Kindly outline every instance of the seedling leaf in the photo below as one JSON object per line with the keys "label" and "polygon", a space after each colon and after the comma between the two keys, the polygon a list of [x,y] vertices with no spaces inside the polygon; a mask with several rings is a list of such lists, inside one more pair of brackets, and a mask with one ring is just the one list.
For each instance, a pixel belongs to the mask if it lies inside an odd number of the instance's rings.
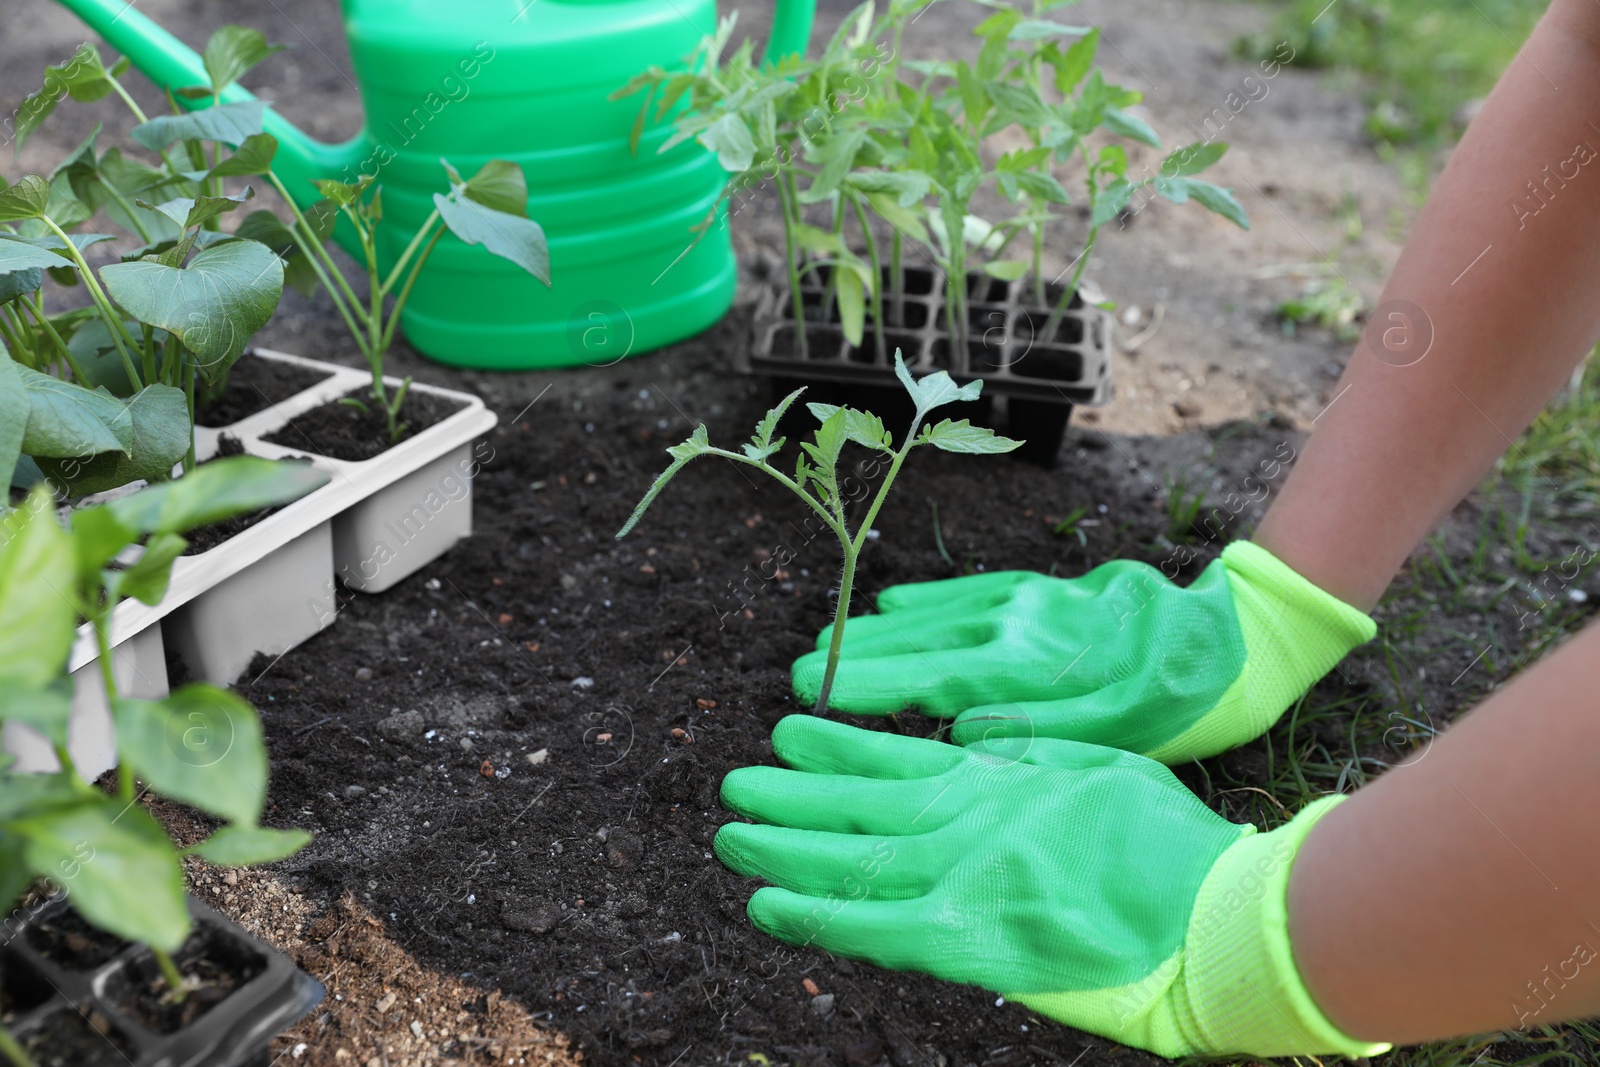
{"label": "seedling leaf", "polygon": [[695,458],[712,450],[705,424],[697,426],[690,438],[666,449],[674,460],[656,480],[645,494],[621,529],[614,535],[618,539],[624,537],[640,520],[647,509],[675,474]]}
{"label": "seedling leaf", "polygon": [[73,593],[75,568],[70,539],[57,520],[52,496],[45,488],[36,489],[24,504],[6,513],[0,521],[0,586],[6,593],[0,600],[0,689],[40,690],[64,668],[74,638],[76,615]]}
{"label": "seedling leaf", "polygon": [[774,442],[772,436],[783,416],[791,405],[806,391],[804,386],[788,395],[766,414],[760,421],[750,442],[743,446],[744,453],[752,459],[764,460],[779,450],[786,441],[781,437]]}
{"label": "seedling leaf", "polygon": [[131,769],[159,793],[231,822],[255,825],[264,805],[268,773],[259,717],[247,701],[227,690],[203,682],[182,686],[162,702],[119,698],[113,702],[119,754]]}
{"label": "seedling leaf", "polygon": [[871,413],[820,403],[811,403],[806,406],[818,420],[825,423],[841,410],[845,412],[845,434],[847,440],[877,451],[892,451],[892,438],[879,417]]}
{"label": "seedling leaf", "polygon": [[253,135],[263,132],[264,101],[250,100],[235,103],[221,104],[184,114],[160,116],[134,127],[130,135],[149,151],[160,151],[179,140],[203,140],[241,146]]}
{"label": "seedling leaf", "polygon": [[947,452],[967,454],[997,454],[1009,452],[1019,447],[1023,442],[996,435],[991,429],[971,425],[968,419],[956,420],[945,419],[934,425],[923,427],[919,440]]}
{"label": "seedling leaf", "polygon": [[215,32],[206,44],[203,57],[204,65],[211,82],[211,93],[219,94],[261,61],[286,47],[282,45],[269,45],[260,30],[237,25],[226,25]]}
{"label": "seedling leaf", "polygon": [[978,399],[982,388],[982,380],[975,380],[958,387],[944,370],[938,371],[915,380],[905,366],[901,352],[897,348],[895,358],[897,375],[916,403],[919,417],[937,407],[956,401],[972,401]]}
{"label": "seedling leaf", "polygon": [[219,829],[209,837],[187,849],[186,853],[196,855],[210,863],[222,867],[241,867],[275,862],[294,854],[310,842],[311,835],[301,830],[280,830],[266,827],[229,825]]}

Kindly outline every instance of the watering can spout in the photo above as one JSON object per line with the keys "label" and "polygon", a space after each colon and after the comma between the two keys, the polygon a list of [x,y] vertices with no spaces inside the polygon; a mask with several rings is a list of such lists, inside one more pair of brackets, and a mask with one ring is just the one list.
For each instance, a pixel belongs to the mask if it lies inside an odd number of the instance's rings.
{"label": "watering can spout", "polygon": [[[59,0],[158,85],[174,90],[209,83],[202,58],[182,42],[123,0]],[[303,206],[321,197],[308,181],[312,179],[339,176],[345,168],[357,162],[363,153],[363,139],[359,136],[341,144],[326,144],[308,136],[268,106],[264,116],[265,131],[277,139],[279,146],[272,170]],[[252,93],[235,84],[223,92],[220,102],[231,103],[255,99]]]}

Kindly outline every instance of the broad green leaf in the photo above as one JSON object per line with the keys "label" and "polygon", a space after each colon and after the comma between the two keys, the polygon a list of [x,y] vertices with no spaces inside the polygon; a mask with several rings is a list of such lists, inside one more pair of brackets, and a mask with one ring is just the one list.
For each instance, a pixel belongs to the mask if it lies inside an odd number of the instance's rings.
{"label": "broad green leaf", "polygon": [[41,688],[31,689],[0,683],[0,722],[13,721],[33,727],[56,745],[66,746],[68,739],[68,725],[71,714],[74,689],[71,680],[65,677],[58,677]]}
{"label": "broad green leaf", "polygon": [[32,403],[24,392],[20,367],[7,354],[4,343],[0,341],[0,487],[10,487],[21,454]]}
{"label": "broad green leaf", "polygon": [[231,822],[255,826],[263,809],[269,772],[259,718],[247,701],[230,691],[203,682],[182,686],[161,702],[116,697],[111,703],[116,725],[118,751],[124,763],[161,796],[182,802]]}
{"label": "broad green leaf", "polygon": [[1015,175],[1015,179],[1020,186],[1034,198],[1050,203],[1066,204],[1070,202],[1070,197],[1066,189],[1050,174],[1038,171],[1030,171]]}
{"label": "broad green leaf", "polygon": [[674,460],[649,488],[628,519],[614,537],[619,539],[626,535],[639,521],[649,506],[676,474],[693,459],[711,450],[706,427],[702,424],[696,427],[689,439],[677,445],[670,446],[667,450]]}
{"label": "broad green leaf", "polygon": [[1047,20],[1025,19],[1014,26],[1007,36],[1012,41],[1028,41],[1062,37],[1082,38],[1094,32],[1090,27],[1070,26]]}
{"label": "broad green leaf", "polygon": [[838,255],[845,253],[846,249],[840,236],[830,231],[802,223],[793,227],[796,242],[803,251],[815,256],[819,256],[831,254]]}
{"label": "broad green leaf", "polygon": [[65,668],[78,622],[71,540],[56,518],[56,502],[47,488],[35,488],[23,503],[0,518],[0,686],[40,690]]}
{"label": "broad green leaf", "polygon": [[243,193],[235,196],[202,196],[195,198],[177,198],[158,204],[151,204],[141,200],[136,202],[138,206],[159,212],[183,228],[198,226],[224,213],[235,210],[238,206],[254,197],[254,190],[247,186]]}
{"label": "broad green leaf", "polygon": [[1084,79],[1092,67],[1099,39],[1099,31],[1096,27],[1068,48],[1061,52],[1055,62],[1055,88],[1064,95],[1070,95]]}
{"label": "broad green leaf", "polygon": [[1112,132],[1155,148],[1161,148],[1162,144],[1158,135],[1145,121],[1117,107],[1107,107],[1099,124]]}
{"label": "broad green leaf", "polygon": [[836,300],[839,311],[841,328],[847,342],[853,346],[860,346],[863,340],[865,308],[865,294],[861,279],[852,272],[841,270],[836,272]]}
{"label": "broad green leaf", "polygon": [[885,171],[876,170],[857,170],[846,176],[845,183],[865,193],[893,193],[897,204],[904,208],[909,208],[921,202],[932,189],[932,179],[927,173],[913,170]]}
{"label": "broad green leaf", "polygon": [[75,496],[113,489],[137,480],[165,478],[185,455],[190,443],[192,430],[185,394],[175,387],[157,384],[145,387],[123,404],[121,414],[113,429],[128,436],[129,444],[126,451],[106,451],[87,459],[78,454],[71,458],[39,459],[40,466],[51,479]]}
{"label": "broad green leaf", "polygon": [[0,192],[0,222],[43,218],[50,196],[50,181],[38,175],[30,174],[22,177],[14,184]]}
{"label": "broad green leaf", "polygon": [[982,265],[982,272],[995,278],[1007,281],[1014,281],[1023,277],[1029,269],[1029,265],[1026,261],[1018,260],[989,261]]}
{"label": "broad green leaf", "polygon": [[3,768],[12,761],[10,755],[0,754],[0,825],[46,811],[72,807],[95,799],[92,795],[86,798],[73,773],[64,770],[53,773],[16,773]]}
{"label": "broad green leaf", "polygon": [[470,245],[483,245],[486,250],[517,265],[547,285],[551,284],[549,252],[544,232],[538,223],[528,218],[493,210],[475,201],[454,193],[450,196],[434,194],[434,202],[445,224],[457,238]]}
{"label": "broad green leaf", "polygon": [[42,287],[44,274],[42,268],[29,268],[0,274],[0,305],[12,300],[24,294],[36,292]]}
{"label": "broad green leaf", "polygon": [[329,474],[306,463],[269,460],[252,456],[234,456],[206,462],[178,479],[145,488],[136,493],[109,502],[104,506],[138,534],[182,533],[196,527],[296,500],[329,481]]}
{"label": "broad green leaf", "polygon": [[883,193],[867,193],[867,199],[873,208],[891,227],[900,232],[903,237],[920,243],[927,243],[928,234],[920,216],[908,208],[901,205],[895,198]]}
{"label": "broad green leaf", "polygon": [[791,393],[766,413],[760,421],[750,442],[743,446],[744,453],[752,459],[763,460],[783,447],[786,439],[780,438],[774,441],[772,436],[788,408],[806,391],[806,387],[801,387]]}
{"label": "broad green leaf", "polygon": [[1091,216],[1091,226],[1101,226],[1115,218],[1128,206],[1136,187],[1122,178],[1117,178],[1100,190],[1095,199]]}
{"label": "broad green leaf", "polygon": [[17,373],[30,407],[23,447],[24,452],[35,457],[84,458],[108,451],[126,452],[132,444],[126,421],[124,404],[113,396],[24,367],[17,367]]}
{"label": "broad green leaf", "polygon": [[815,432],[815,442],[803,442],[801,447],[816,466],[818,474],[829,491],[831,500],[836,494],[833,490],[836,466],[844,444],[848,440],[846,429],[848,417],[843,408],[835,411],[823,421]]}
{"label": "broad green leaf", "polygon": [[695,138],[707,149],[717,154],[719,163],[726,172],[738,174],[750,169],[754,159],[755,144],[748,126],[740,115],[730,112],[720,116]]}
{"label": "broad green leaf", "polygon": [[467,198],[492,210],[522,218],[527,218],[528,195],[525,174],[520,165],[510,161],[497,159],[488,161],[472,178],[465,182],[463,192]]}
{"label": "broad green leaf", "polygon": [[838,189],[840,184],[854,166],[867,137],[867,131],[860,127],[854,127],[824,141],[814,142],[807,155],[822,166],[809,187],[800,196],[801,201],[807,203],[819,202],[833,195]]}
{"label": "broad green leaf", "polygon": [[196,855],[219,867],[241,867],[275,862],[293,854],[309,844],[312,835],[302,830],[281,830],[263,827],[230,825],[220,828],[209,837],[186,850],[190,854]]}
{"label": "broad green leaf", "polygon": [[138,560],[124,569],[110,572],[106,575],[107,587],[113,597],[128,597],[152,606],[158,604],[165,595],[170,580],[172,565],[188,546],[189,542],[177,534],[163,534],[150,538]]}
{"label": "broad green leaf", "polygon": [[234,240],[201,250],[183,269],[145,261],[107,265],[100,271],[102,283],[117,303],[141,321],[171,331],[193,353],[202,372],[212,379],[224,372],[241,355],[253,335],[268,321],[276,307],[282,291],[283,269],[281,258],[257,242]]}
{"label": "broad green leaf", "polygon": [[71,267],[71,259],[6,234],[0,234],[0,274],[9,274],[14,272],[47,268]]}
{"label": "broad green leaf", "polygon": [[265,103],[259,99],[234,103],[220,104],[183,114],[160,116],[135,126],[131,132],[132,137],[150,151],[159,151],[178,141],[191,140],[213,141],[240,147],[253,135],[261,133]]}
{"label": "broad green leaf", "polygon": [[269,45],[260,30],[237,25],[226,25],[215,32],[205,46],[203,60],[213,94],[219,94],[265,58],[284,49],[284,45]]}
{"label": "broad green leaf", "polygon": [[1228,150],[1228,144],[1223,142],[1197,142],[1173,151],[1161,161],[1158,171],[1161,176],[1167,178],[1185,177],[1199,173],[1218,161]]}
{"label": "broad green leaf", "polygon": [[[42,88],[26,97],[17,110],[15,124],[16,148],[19,152],[30,135],[39,128],[65,93],[80,102],[96,102],[112,90],[110,80],[97,49],[91,44],[85,42],[65,64],[47,66]],[[115,70],[126,70],[126,65],[119,61]]]}
{"label": "broad green leaf", "polygon": [[101,568],[137,539],[137,533],[118,519],[116,515],[105,507],[96,505],[74,508],[70,514],[73,547],[78,574],[85,579],[93,580]]}
{"label": "broad green leaf", "polygon": [[340,207],[348,207],[358,202],[371,182],[370,176],[363,175],[354,183],[345,183],[330,179],[315,179],[311,182],[329,201]]}
{"label": "broad green leaf", "polygon": [[278,147],[278,139],[265,132],[249,136],[228,159],[223,161],[207,173],[207,177],[214,178],[262,175],[269,172]]}
{"label": "broad green leaf", "polygon": [[1180,179],[1185,182],[1189,196],[1209,210],[1226,218],[1247,231],[1251,227],[1248,217],[1242,206],[1228,189],[1194,178]]}
{"label": "broad green leaf", "polygon": [[954,401],[972,401],[979,398],[983,382],[976,380],[958,387],[945,371],[937,371],[915,380],[905,365],[901,352],[897,349],[895,357],[895,367],[897,376],[912,397],[917,407],[918,417],[935,408]]}
{"label": "broad green leaf", "polygon": [[893,452],[891,437],[880,418],[872,413],[821,403],[809,403],[808,410],[823,424],[841,409],[845,412],[844,432],[847,440],[877,451]]}
{"label": "broad green leaf", "polygon": [[948,452],[970,454],[996,454],[1009,452],[1019,447],[1023,442],[999,436],[990,429],[971,425],[967,419],[953,420],[945,419],[935,425],[924,427],[919,437],[920,441]]}
{"label": "broad green leaf", "polygon": [[107,799],[37,814],[11,823],[8,829],[25,839],[24,856],[29,867],[70,891],[73,907],[87,920],[112,934],[175,952],[189,935],[190,923],[179,861],[164,831],[141,806],[119,804]]}

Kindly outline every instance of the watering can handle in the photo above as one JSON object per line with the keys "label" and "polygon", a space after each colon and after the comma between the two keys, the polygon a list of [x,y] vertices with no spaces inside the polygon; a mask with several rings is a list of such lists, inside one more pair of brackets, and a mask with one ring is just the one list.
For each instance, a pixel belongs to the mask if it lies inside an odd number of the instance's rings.
{"label": "watering can handle", "polygon": [[776,0],[771,31],[765,55],[765,62],[774,63],[789,55],[804,54],[810,37],[815,10],[815,0]]}

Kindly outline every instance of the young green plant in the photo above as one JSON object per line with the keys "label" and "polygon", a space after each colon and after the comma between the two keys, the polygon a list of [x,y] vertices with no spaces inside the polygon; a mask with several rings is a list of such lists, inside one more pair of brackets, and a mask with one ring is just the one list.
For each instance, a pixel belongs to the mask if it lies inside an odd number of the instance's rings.
{"label": "young green plant", "polygon": [[[1014,450],[1024,442],[1001,437],[964,419],[924,424],[930,411],[956,401],[973,401],[979,397],[983,383],[977,379],[959,387],[944,370],[913,379],[898,350],[895,354],[895,372],[915,403],[915,414],[899,448],[878,415],[819,402],[806,405],[820,423],[812,441],[802,443],[792,478],[769,462],[783,447],[786,438],[773,438],[781,418],[805,390],[793,391],[761,419],[751,440],[738,453],[711,445],[703,423],[684,442],[667,449],[674,461],[654,482],[616,536],[621,538],[631,531],[669,481],[692,460],[700,456],[721,457],[762,471],[790,490],[826,524],[839,540],[844,560],[826,669],[814,710],[819,715],[826,711],[845,631],[857,562],[880,510],[907,455],[918,446],[929,445],[947,452],[970,454],[998,454]],[[844,444],[852,443],[890,458],[888,470],[854,532],[850,528],[837,470]]]}
{"label": "young green plant", "polygon": [[[371,370],[370,403],[385,416],[390,444],[400,439],[407,427],[398,418],[412,380],[408,376],[391,396],[382,369],[405,306],[426,262],[447,230],[466,244],[482,244],[486,250],[514,263],[550,286],[549,253],[543,229],[526,215],[527,191],[525,175],[519,165],[505,160],[490,160],[470,179],[465,179],[446,161],[441,159],[450,185],[448,193],[434,194],[434,209],[386,273],[381,268],[376,229],[383,216],[381,188],[365,173],[353,184],[329,179],[312,182],[325,198],[303,212],[275,174],[267,176],[294,214],[293,224],[285,228],[272,217],[252,216],[250,234],[285,255],[291,283],[312,278],[326,290]],[[367,299],[360,298],[328,251],[327,242],[341,218],[355,230],[367,279]],[[343,401],[367,412],[369,402],[353,397]]]}
{"label": "young green plant", "polygon": [[[12,723],[43,735],[57,755],[54,771],[18,772],[11,756],[0,753],[0,913],[11,908],[35,879],[50,879],[85,920],[112,934],[147,945],[162,971],[170,999],[182,1000],[187,990],[173,957],[192,932],[180,857],[193,855],[227,868],[277,861],[306,845],[309,834],[261,826],[267,793],[268,763],[258,714],[239,694],[210,684],[193,682],[156,701],[122,697],[112,668],[111,615],[124,597],[154,606],[165,596],[173,564],[188,545],[184,531],[293,500],[325,483],[329,475],[308,465],[241,456],[216,460],[187,475],[102,504],[77,508],[63,525],[53,493],[40,485],[16,508],[0,508],[0,725]],[[75,688],[69,659],[81,621],[88,622],[98,649],[97,667],[115,727],[118,785],[114,794],[98,788],[79,773],[68,748]],[[223,825],[180,853],[139,800],[138,777],[146,791],[201,809]],[[34,1067],[26,1049],[0,1026],[0,1061]]]}

